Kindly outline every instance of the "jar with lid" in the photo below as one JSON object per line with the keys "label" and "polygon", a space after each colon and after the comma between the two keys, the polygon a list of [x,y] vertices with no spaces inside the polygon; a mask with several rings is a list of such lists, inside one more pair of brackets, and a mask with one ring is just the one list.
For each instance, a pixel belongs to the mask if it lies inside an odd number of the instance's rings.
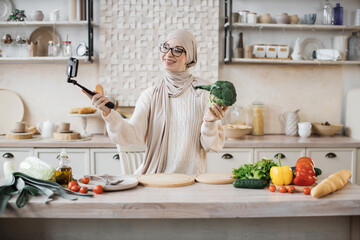
{"label": "jar with lid", "polygon": [[71,41],[64,41],[62,42],[63,56],[70,57],[72,56],[72,48]]}
{"label": "jar with lid", "polygon": [[56,169],[56,182],[60,185],[64,187],[67,187],[69,182],[72,180],[72,169],[70,164],[70,160],[68,159],[68,155],[63,149],[58,157],[59,161],[59,163]]}
{"label": "jar with lid", "polygon": [[239,104],[236,104],[231,107],[230,116],[230,123],[232,124],[241,125],[245,125],[245,121],[244,110],[243,106]]}
{"label": "jar with lid", "polygon": [[55,56],[55,52],[54,49],[55,51],[55,46],[53,41],[49,41],[48,44],[48,56]]}
{"label": "jar with lid", "polygon": [[263,109],[263,102],[259,100],[257,100],[253,102],[253,118],[252,122],[253,132],[252,134],[257,136],[261,136],[264,135],[264,128]]}

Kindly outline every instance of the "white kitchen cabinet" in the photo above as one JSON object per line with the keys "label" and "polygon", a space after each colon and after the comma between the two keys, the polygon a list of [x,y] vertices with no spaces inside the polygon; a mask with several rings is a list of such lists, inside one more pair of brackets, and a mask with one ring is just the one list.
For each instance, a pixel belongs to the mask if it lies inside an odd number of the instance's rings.
{"label": "white kitchen cabinet", "polygon": [[56,167],[58,165],[59,161],[57,157],[63,149],[68,153],[69,159],[71,164],[73,175],[77,178],[90,173],[89,150],[88,148],[35,148],[34,151],[34,156],[35,156],[44,161],[52,166]]}
{"label": "white kitchen cabinet", "polygon": [[90,150],[91,166],[91,173],[94,174],[104,174],[119,175],[124,174],[124,170],[120,163],[120,157],[116,148],[94,148]]}
{"label": "white kitchen cabinet", "polygon": [[10,159],[12,159],[14,162],[14,167],[15,171],[18,171],[19,165],[21,161],[30,156],[32,156],[33,152],[33,149],[31,148],[0,148],[0,179],[4,176],[3,165],[4,167],[4,162]]}
{"label": "white kitchen cabinet", "polygon": [[350,182],[355,182],[356,176],[356,148],[306,148],[306,156],[312,158],[315,162],[315,166],[321,169],[322,173],[321,178],[325,178],[334,173],[339,171],[343,169],[347,169],[351,170],[353,175]]}
{"label": "white kitchen cabinet", "polygon": [[299,158],[305,156],[305,148],[255,148],[254,153],[254,161],[260,161],[263,157],[267,158],[272,159],[276,162],[277,162],[277,154],[281,153],[282,155],[281,162],[283,166],[291,166],[289,167],[295,166],[296,163]]}
{"label": "white kitchen cabinet", "polygon": [[238,168],[242,165],[248,163],[252,163],[253,161],[253,149],[251,148],[226,148],[219,152],[211,152],[207,153],[207,172],[218,172],[231,173],[234,168]]}

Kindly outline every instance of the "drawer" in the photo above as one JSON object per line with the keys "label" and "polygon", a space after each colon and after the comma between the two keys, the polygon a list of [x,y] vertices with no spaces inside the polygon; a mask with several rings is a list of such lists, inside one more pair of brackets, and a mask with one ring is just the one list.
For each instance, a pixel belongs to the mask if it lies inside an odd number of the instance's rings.
{"label": "drawer", "polygon": [[323,148],[307,148],[306,153],[308,157],[312,158],[315,163],[315,166],[322,170],[322,179],[330,175],[343,169],[348,169],[352,171],[353,176],[351,179],[352,182],[356,182],[353,180],[356,179],[355,173],[355,169],[356,149],[348,148],[331,148],[327,149]]}
{"label": "drawer", "polygon": [[242,165],[246,163],[252,163],[253,150],[251,148],[247,149],[229,148],[225,149],[224,149],[220,152],[211,152],[207,153],[207,172],[218,172],[231,173],[234,168],[238,168]]}
{"label": "drawer", "polygon": [[283,166],[287,166],[294,167],[296,163],[299,158],[305,156],[305,148],[278,148],[280,149],[274,148],[255,148],[254,153],[254,161],[259,161],[264,157],[271,159],[273,159],[277,164],[277,154],[281,153],[282,157],[281,162]]}
{"label": "drawer", "polygon": [[102,174],[119,175],[123,174],[122,169],[120,162],[120,158],[118,152],[116,148],[106,149],[102,148],[100,149],[92,149],[90,150],[91,160],[91,164],[92,174],[97,174],[101,175]]}
{"label": "drawer", "polygon": [[4,169],[3,171],[4,162],[10,159],[12,159],[14,162],[14,167],[15,171],[18,171],[20,162],[24,160],[26,158],[30,156],[32,156],[33,151],[32,148],[27,149],[23,148],[0,148],[0,178],[3,178],[4,176]]}

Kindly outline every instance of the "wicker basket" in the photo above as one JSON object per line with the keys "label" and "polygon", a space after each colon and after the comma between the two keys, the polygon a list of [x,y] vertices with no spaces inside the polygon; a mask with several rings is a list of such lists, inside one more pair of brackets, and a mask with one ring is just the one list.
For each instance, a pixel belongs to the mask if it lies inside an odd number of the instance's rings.
{"label": "wicker basket", "polygon": [[337,133],[343,128],[343,124],[338,124],[324,125],[320,123],[312,123],[312,128],[314,133],[323,136],[332,136]]}

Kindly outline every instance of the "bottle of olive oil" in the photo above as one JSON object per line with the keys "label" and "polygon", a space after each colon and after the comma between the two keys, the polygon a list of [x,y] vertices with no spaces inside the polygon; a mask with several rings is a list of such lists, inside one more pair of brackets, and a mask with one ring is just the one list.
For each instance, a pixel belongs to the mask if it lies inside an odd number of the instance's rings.
{"label": "bottle of olive oil", "polygon": [[70,160],[68,159],[68,155],[63,149],[58,157],[59,159],[59,163],[56,169],[56,182],[62,186],[65,187],[67,187],[69,182],[72,180],[72,169],[70,165]]}

